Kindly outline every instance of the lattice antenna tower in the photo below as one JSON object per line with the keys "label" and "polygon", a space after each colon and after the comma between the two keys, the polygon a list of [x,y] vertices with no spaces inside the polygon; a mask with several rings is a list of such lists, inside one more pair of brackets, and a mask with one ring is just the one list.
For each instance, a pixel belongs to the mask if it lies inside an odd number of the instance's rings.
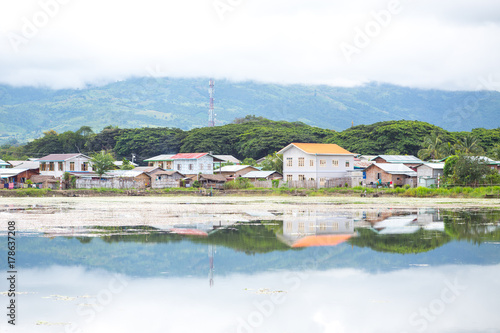
{"label": "lattice antenna tower", "polygon": [[210,99],[208,117],[208,126],[210,127],[214,127],[216,122],[216,115],[214,111],[214,96],[215,90],[214,85],[215,83],[213,79],[209,79],[209,93]]}

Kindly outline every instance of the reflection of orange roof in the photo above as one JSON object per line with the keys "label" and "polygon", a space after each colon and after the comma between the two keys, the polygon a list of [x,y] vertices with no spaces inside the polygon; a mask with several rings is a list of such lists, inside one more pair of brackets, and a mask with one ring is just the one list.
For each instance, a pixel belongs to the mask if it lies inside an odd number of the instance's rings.
{"label": "reflection of orange roof", "polygon": [[312,154],[346,154],[355,155],[350,152],[336,144],[332,144],[310,143],[293,143],[291,144],[307,153]]}
{"label": "reflection of orange roof", "polygon": [[292,246],[293,248],[302,247],[325,246],[334,246],[344,242],[353,236],[349,234],[342,234],[340,235],[327,235],[311,236],[307,236],[298,240]]}
{"label": "reflection of orange roof", "polygon": [[171,234],[172,233],[183,235],[198,236],[206,237],[209,235],[204,231],[196,229],[190,229],[178,228],[175,228],[170,230]]}

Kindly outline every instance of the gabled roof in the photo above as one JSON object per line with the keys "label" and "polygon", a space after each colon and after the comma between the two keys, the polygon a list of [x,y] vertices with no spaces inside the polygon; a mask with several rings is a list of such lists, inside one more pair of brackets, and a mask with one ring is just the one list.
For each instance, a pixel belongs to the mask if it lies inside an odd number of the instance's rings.
{"label": "gabled roof", "polygon": [[28,169],[7,168],[6,168],[1,168],[0,171],[0,178],[7,178],[16,176],[24,172],[28,171]]}
{"label": "gabled roof", "polygon": [[444,168],[445,163],[423,163],[423,164],[417,167],[418,168],[422,166],[426,166],[432,168],[432,169],[443,170]]}
{"label": "gabled roof", "polygon": [[423,163],[423,161],[416,157],[412,155],[378,155],[371,159],[372,161],[379,157],[385,160],[386,162],[391,163]]}
{"label": "gabled roof", "polygon": [[175,154],[162,154],[164,155],[160,155],[143,160],[147,162],[162,161],[171,161],[173,156],[175,156]]}
{"label": "gabled roof", "polygon": [[275,173],[277,173],[281,175],[279,172],[275,171],[252,171],[244,175],[242,175],[242,178],[266,178]]}
{"label": "gabled roof", "polygon": [[206,179],[207,180],[218,182],[226,182],[226,178],[222,175],[218,174],[203,174],[199,175],[200,180]]}
{"label": "gabled roof", "polygon": [[138,171],[134,169],[130,170],[115,170],[107,172],[106,174],[110,176],[116,177],[133,178],[138,176],[144,173],[145,174],[147,175],[147,173],[142,171]]}
{"label": "gabled roof", "polygon": [[7,162],[1,159],[0,160],[0,166],[9,166],[12,165]]}
{"label": "gabled roof", "polygon": [[[114,161],[113,164],[118,167],[124,166],[123,165],[123,161]],[[137,164],[129,161],[129,162],[132,166],[136,167],[139,165]]]}
{"label": "gabled roof", "polygon": [[241,163],[242,162],[233,156],[231,155],[212,155],[215,157],[223,161],[224,162],[231,162],[237,164]]}
{"label": "gabled roof", "polygon": [[374,167],[374,166],[378,167],[384,171],[389,174],[403,174],[411,177],[415,177],[417,176],[417,172],[413,171],[412,169],[401,163],[374,163],[368,168]]}
{"label": "gabled roof", "polygon": [[294,146],[299,149],[306,153],[310,154],[333,155],[356,155],[352,153],[341,147],[336,144],[309,143],[292,143],[287,146],[279,151],[278,154],[281,154],[287,150]]}
{"label": "gabled roof", "polygon": [[255,170],[259,170],[257,168],[249,165],[229,165],[225,166],[221,167],[223,168],[219,168],[215,170],[213,171],[215,172],[237,172],[246,168],[251,168]]}
{"label": "gabled roof", "polygon": [[90,159],[90,157],[80,153],[76,153],[72,154],[50,154],[39,159],[38,161],[44,162],[47,161],[65,161],[76,157],[81,155],[82,156],[88,159]]}
{"label": "gabled roof", "polygon": [[132,170],[136,171],[140,171],[144,172],[149,173],[158,169],[159,170],[165,170],[163,169],[158,167],[150,166],[138,166],[140,167],[136,167],[133,169]]}
{"label": "gabled roof", "polygon": [[17,161],[8,161],[14,168],[18,168],[33,169],[38,169],[39,167],[39,162],[37,161],[19,161],[15,160]]}
{"label": "gabled roof", "polygon": [[198,159],[206,155],[208,155],[208,153],[179,153],[177,154],[172,156],[171,158],[174,159]]}

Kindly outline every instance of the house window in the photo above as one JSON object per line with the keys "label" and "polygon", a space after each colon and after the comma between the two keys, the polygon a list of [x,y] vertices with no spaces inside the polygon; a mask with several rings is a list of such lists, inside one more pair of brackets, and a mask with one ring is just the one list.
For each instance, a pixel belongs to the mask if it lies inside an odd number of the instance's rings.
{"label": "house window", "polygon": [[350,222],[346,221],[345,224],[345,228],[347,231],[350,227]]}
{"label": "house window", "polygon": [[70,171],[75,171],[75,162],[70,162]]}
{"label": "house window", "polygon": [[165,167],[164,166],[163,162],[159,162],[159,167],[161,168]]}
{"label": "house window", "polygon": [[377,179],[381,179],[381,173],[377,173]]}
{"label": "house window", "polygon": [[322,159],[321,161],[320,159],[320,167],[326,167],[326,160]]}
{"label": "house window", "polygon": [[305,227],[304,222],[299,222],[298,225],[298,232],[300,233],[304,233],[305,229]]}
{"label": "house window", "polygon": [[311,178],[308,180],[313,181],[315,180],[315,178]]}
{"label": "house window", "polygon": [[299,182],[300,181],[305,181],[305,179],[306,179],[304,175],[298,175]]}
{"label": "house window", "polygon": [[83,162],[81,166],[81,171],[88,171],[88,162]]}
{"label": "house window", "polygon": [[332,160],[332,163],[333,167],[338,167],[339,165],[339,161],[337,160]]}
{"label": "house window", "polygon": [[41,172],[42,171],[46,171],[46,163],[44,162],[43,161],[40,165]]}
{"label": "house window", "polygon": [[203,170],[203,164],[200,164],[199,169],[202,170]]}
{"label": "house window", "polygon": [[310,167],[314,167],[314,160],[311,159],[310,162]]}
{"label": "house window", "polygon": [[59,171],[63,171],[63,162],[58,162],[58,169]]}
{"label": "house window", "polygon": [[350,164],[350,162],[348,161],[345,162],[345,167],[348,168],[349,168]]}
{"label": "house window", "polygon": [[212,168],[212,164],[208,163],[207,166],[207,170],[211,170]]}
{"label": "house window", "polygon": [[327,178],[320,178],[320,183],[323,184],[325,183],[326,179]]}
{"label": "house window", "polygon": [[54,171],[55,167],[54,162],[50,162],[49,165],[49,171]]}
{"label": "house window", "polygon": [[193,164],[189,164],[189,170],[193,170]]}
{"label": "house window", "polygon": [[153,165],[154,167],[154,162],[148,162],[148,166],[152,167]]}
{"label": "house window", "polygon": [[326,224],[325,222],[321,222],[319,226],[320,231],[326,231]]}
{"label": "house window", "polygon": [[287,161],[286,166],[288,167],[292,167],[293,164],[292,159],[291,157],[290,157],[286,159]]}
{"label": "house window", "polygon": [[293,229],[292,228],[292,222],[291,221],[287,221],[286,225],[286,229],[289,230]]}
{"label": "house window", "polygon": [[334,222],[333,224],[332,222],[332,231],[337,231],[339,227],[338,222]]}
{"label": "house window", "polygon": [[287,181],[292,181],[293,180],[293,176],[291,175],[287,175]]}
{"label": "house window", "polygon": [[305,166],[305,162],[303,157],[299,157],[298,160],[298,165],[299,167],[303,167]]}
{"label": "house window", "polygon": [[177,170],[182,170],[182,165],[180,164],[177,165]]}

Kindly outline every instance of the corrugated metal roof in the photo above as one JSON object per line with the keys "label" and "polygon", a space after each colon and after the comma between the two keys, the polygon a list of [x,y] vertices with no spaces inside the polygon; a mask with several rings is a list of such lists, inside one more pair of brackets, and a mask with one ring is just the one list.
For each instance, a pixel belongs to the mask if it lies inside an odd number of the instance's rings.
{"label": "corrugated metal roof", "polygon": [[46,156],[39,159],[39,161],[65,161],[69,159],[73,158],[80,155],[90,159],[88,156],[79,153],[76,153],[72,154],[50,154]]}
{"label": "corrugated metal roof", "polygon": [[231,155],[212,155],[215,157],[225,162],[231,162],[237,164],[241,163],[242,162],[233,156]]}
{"label": "corrugated metal roof", "polygon": [[39,168],[39,162],[37,161],[8,161],[14,168],[18,168],[35,169]]}
{"label": "corrugated metal roof", "polygon": [[291,143],[291,144],[282,149],[277,153],[281,153],[288,149],[292,146],[294,146],[303,151],[309,154],[314,154],[337,155],[354,155],[354,154],[341,147],[336,144],[309,143]]}
{"label": "corrugated metal roof", "polygon": [[164,155],[160,155],[147,159],[143,160],[147,162],[162,161],[171,161],[173,156],[175,156],[175,154],[162,154]]}
{"label": "corrugated metal roof", "polygon": [[382,158],[383,159],[389,163],[423,163],[423,161],[416,157],[412,155],[379,155],[371,159],[374,160],[378,157]]}
{"label": "corrugated metal roof", "polygon": [[417,176],[417,172],[413,171],[412,169],[401,163],[374,163],[373,165],[378,167],[387,173],[392,174],[403,174],[407,175],[411,177]]}
{"label": "corrugated metal roof", "polygon": [[214,170],[214,172],[236,172],[242,170],[246,168],[252,168],[256,170],[258,169],[254,167],[249,165],[228,165],[221,168]]}
{"label": "corrugated metal roof", "polygon": [[5,161],[1,159],[0,160],[0,165],[9,166],[10,164]]}
{"label": "corrugated metal roof", "polygon": [[202,157],[208,154],[209,153],[179,153],[173,156],[172,155],[172,159],[197,159]]}
{"label": "corrugated metal roof", "polygon": [[425,166],[429,167],[433,169],[444,169],[444,167],[445,163],[424,163],[423,166]]}
{"label": "corrugated metal roof", "polygon": [[141,171],[137,171],[133,169],[134,170],[116,170],[108,172],[107,175],[117,177],[134,178],[146,172]]}
{"label": "corrugated metal roof", "polygon": [[277,171],[252,171],[242,176],[244,178],[266,178],[276,172]]}
{"label": "corrugated metal roof", "polygon": [[2,178],[6,178],[16,176],[21,173],[28,171],[28,169],[9,168],[0,168],[0,177]]}

